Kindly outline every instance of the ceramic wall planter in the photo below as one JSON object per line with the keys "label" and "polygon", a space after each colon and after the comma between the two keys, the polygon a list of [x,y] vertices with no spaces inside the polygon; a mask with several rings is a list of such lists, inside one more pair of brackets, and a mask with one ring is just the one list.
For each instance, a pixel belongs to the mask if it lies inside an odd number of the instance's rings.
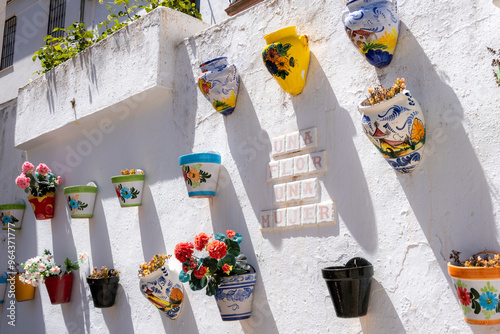
{"label": "ceramic wall planter", "polygon": [[94,209],[96,195],[97,193],[97,185],[93,182],[91,182],[86,185],[64,187],[64,193],[66,197],[71,214],[71,218],[92,218]]}
{"label": "ceramic wall planter", "polygon": [[282,89],[291,94],[295,95],[300,93],[304,87],[306,80],[309,65],[310,53],[307,35],[296,35],[296,26],[290,26],[279,30],[264,37],[268,45],[264,49],[262,53],[263,62],[268,70],[278,82]]}
{"label": "ceramic wall planter", "polygon": [[178,273],[177,275],[169,270],[167,262],[163,267],[144,277],[139,277],[140,281],[140,291],[150,302],[166,315],[169,319],[174,320],[178,318],[182,309],[183,303],[184,290],[183,286],[178,279]]}
{"label": "ceramic wall planter", "polygon": [[372,276],[374,272],[373,267],[370,262],[362,258],[357,257],[348,261],[345,266],[341,266],[329,267],[322,269],[322,275],[326,282],[330,295],[332,299],[337,316],[341,318],[347,318],[360,317],[367,314]]}
{"label": "ceramic wall planter", "polygon": [[72,289],[73,275],[74,274],[70,273],[54,277],[47,277],[45,280],[45,284],[50,298],[51,304],[55,305],[58,304],[62,304],[70,302],[71,293]]}
{"label": "ceramic wall planter", "polygon": [[145,178],[145,174],[134,174],[130,175],[125,175],[113,176],[111,179],[115,189],[118,198],[120,202],[121,207],[125,207],[140,206],[142,203],[142,194]]}
{"label": "ceramic wall planter", "polygon": [[7,286],[7,277],[0,277],[0,304],[3,303],[4,303],[5,293]]}
{"label": "ceramic wall planter", "polygon": [[206,153],[200,153],[190,154],[179,157],[179,163],[181,167],[189,197],[198,198],[209,198],[215,196],[216,192],[218,177],[221,164],[221,156],[215,152],[208,152]]}
{"label": "ceramic wall planter", "polygon": [[19,200],[18,203],[0,205],[0,216],[2,224],[2,229],[5,230],[11,229],[16,230],[20,230],[22,226],[22,222],[24,214],[25,205],[23,200]]}
{"label": "ceramic wall planter", "polygon": [[491,325],[500,324],[500,310],[498,306],[500,286],[500,268],[472,267],[462,267],[453,265],[448,262],[448,272],[452,279],[455,292],[458,298],[459,304],[463,312],[465,321],[468,323],[476,325]]}
{"label": "ceramic wall planter", "polygon": [[118,290],[119,276],[113,276],[115,277],[101,278],[93,278],[87,277],[87,282],[89,285],[94,305],[97,308],[107,308],[113,306],[115,302],[116,296]]}
{"label": "ceramic wall planter", "polygon": [[493,0],[493,4],[497,6],[498,7],[500,7],[500,0]]}
{"label": "ceramic wall planter", "polygon": [[393,2],[386,0],[352,0],[346,4],[348,12],[344,13],[343,18],[345,29],[352,43],[361,53],[370,64],[378,68],[382,68],[390,64],[394,54],[399,33],[399,16],[397,10],[397,1]]}
{"label": "ceramic wall planter", "polygon": [[20,274],[16,274],[18,275],[15,275],[15,297],[17,302],[21,302],[33,299],[35,294],[35,287],[29,284],[24,283],[19,280],[19,278]]}
{"label": "ceramic wall planter", "polygon": [[221,277],[221,282],[215,296],[220,313],[223,321],[230,321],[246,319],[251,316],[254,287],[257,273],[250,273],[225,277]]}
{"label": "ceramic wall planter", "polygon": [[228,63],[227,57],[219,57],[199,65],[202,72],[198,79],[198,87],[203,94],[216,110],[218,112],[225,116],[232,114],[235,108],[239,85],[239,75],[236,66]]}
{"label": "ceramic wall planter", "polygon": [[48,193],[43,196],[36,197],[30,194],[27,196],[35,215],[36,220],[45,220],[50,219],[54,217],[55,197],[55,193]]}
{"label": "ceramic wall planter", "polygon": [[409,91],[405,89],[400,93],[390,99],[374,105],[367,105],[367,99],[358,105],[358,109],[362,116],[362,124],[364,132],[384,157],[389,164],[398,172],[403,173],[411,173],[421,161],[426,138],[425,123],[424,115],[416,99],[414,99]]}

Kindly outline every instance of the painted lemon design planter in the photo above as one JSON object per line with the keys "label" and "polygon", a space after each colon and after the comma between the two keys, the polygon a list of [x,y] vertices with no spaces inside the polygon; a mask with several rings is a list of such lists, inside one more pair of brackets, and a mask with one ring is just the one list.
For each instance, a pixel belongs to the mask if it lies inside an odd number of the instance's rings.
{"label": "painted lemon design planter", "polygon": [[217,153],[208,152],[206,153],[200,153],[190,154],[179,157],[179,163],[181,167],[184,179],[187,189],[189,197],[198,198],[209,198],[215,196],[216,192],[218,177],[221,164],[221,156]]}
{"label": "painted lemon design planter", "polygon": [[144,297],[146,298],[169,318],[173,320],[178,318],[182,309],[183,303],[184,288],[178,279],[176,273],[171,273],[167,264],[148,275],[143,277],[139,277],[140,281],[140,290]]}
{"label": "painted lemon design planter", "polygon": [[36,218],[38,220],[45,220],[50,219],[54,217],[55,197],[55,193],[48,193],[43,196],[36,196],[30,195],[32,194],[27,195],[28,201],[30,202]]}
{"label": "painted lemon design planter", "polygon": [[96,195],[97,193],[97,186],[93,182],[88,185],[84,185],[65,187],[64,189],[70,212],[71,210],[71,218],[92,218],[94,209]]}
{"label": "painted lemon design planter", "polygon": [[218,113],[227,116],[233,113],[236,103],[236,98],[238,93],[239,83],[239,75],[236,66],[231,64],[228,64],[227,57],[221,57],[208,61],[199,66],[203,73],[198,77],[198,87],[203,94],[212,105]]}
{"label": "painted lemon design planter", "polygon": [[456,266],[448,263],[448,272],[452,279],[455,292],[458,298],[459,304],[463,312],[465,321],[470,324],[479,325],[491,325],[500,324],[500,306],[499,302],[500,294],[500,268],[472,267],[466,267]]}
{"label": "painted lemon design planter", "polygon": [[25,206],[24,201],[20,200],[21,203],[16,203],[10,204],[0,205],[0,217],[2,224],[2,229],[5,230],[11,229],[12,230],[21,230],[22,222],[24,214]]}
{"label": "painted lemon design planter", "polygon": [[393,2],[386,0],[352,0],[346,4],[348,12],[344,13],[343,20],[346,32],[353,44],[370,64],[378,68],[383,68],[391,63],[395,50],[399,33],[399,16],[397,10],[397,1]]}
{"label": "painted lemon design planter", "polygon": [[267,69],[278,82],[282,89],[291,94],[296,95],[300,93],[304,87],[306,80],[309,65],[310,53],[307,35],[296,35],[296,26],[290,26],[279,30],[264,37],[268,45],[264,49],[262,53],[262,59]]}
{"label": "painted lemon design planter", "polygon": [[358,105],[358,109],[362,116],[362,124],[364,132],[391,166],[398,172],[403,173],[411,173],[421,161],[426,138],[425,123],[424,115],[419,104],[412,96],[409,90],[405,90],[388,100],[372,105],[366,100]]}
{"label": "painted lemon design planter", "polygon": [[142,194],[145,178],[145,174],[133,174],[131,175],[127,175],[113,176],[111,179],[115,189],[118,198],[120,202],[121,207],[141,206],[142,202]]}

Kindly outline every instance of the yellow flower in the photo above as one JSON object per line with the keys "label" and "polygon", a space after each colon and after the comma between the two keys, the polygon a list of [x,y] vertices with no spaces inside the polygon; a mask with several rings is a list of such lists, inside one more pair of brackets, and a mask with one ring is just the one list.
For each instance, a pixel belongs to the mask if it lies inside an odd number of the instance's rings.
{"label": "yellow flower", "polygon": [[286,57],[282,57],[284,56],[277,58],[275,61],[275,65],[277,66],[278,70],[288,71],[290,66],[289,65],[289,59]]}
{"label": "yellow flower", "polygon": [[234,107],[236,102],[236,97],[234,91],[231,91],[231,96],[228,98],[223,98],[223,102],[228,105],[232,107]]}
{"label": "yellow flower", "polygon": [[413,125],[411,133],[411,139],[412,143],[417,143],[424,139],[425,135],[425,129],[421,121],[417,119],[415,119],[413,123]]}
{"label": "yellow flower", "polygon": [[192,182],[198,182],[200,179],[200,175],[198,170],[190,169],[189,174],[188,172],[188,176]]}
{"label": "yellow flower", "polygon": [[395,47],[397,42],[397,34],[394,28],[393,28],[391,33],[389,34],[388,35],[387,30],[384,35],[378,39],[376,43],[378,44],[382,44],[387,46],[387,50],[386,51],[394,50]]}

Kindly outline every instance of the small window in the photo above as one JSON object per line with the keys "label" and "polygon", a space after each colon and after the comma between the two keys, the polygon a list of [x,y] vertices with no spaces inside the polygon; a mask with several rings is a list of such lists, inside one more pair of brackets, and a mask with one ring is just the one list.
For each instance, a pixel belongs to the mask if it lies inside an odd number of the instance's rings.
{"label": "small window", "polygon": [[0,70],[2,70],[8,67],[13,65],[14,52],[15,42],[16,24],[17,20],[16,16],[14,16],[5,21],[3,40],[1,57]]}
{"label": "small window", "polygon": [[66,0],[51,0],[50,4],[49,17],[48,27],[47,34],[56,37],[62,37],[64,33],[62,31],[58,31],[53,33],[53,29],[58,28],[65,28],[64,23],[65,25],[65,16]]}

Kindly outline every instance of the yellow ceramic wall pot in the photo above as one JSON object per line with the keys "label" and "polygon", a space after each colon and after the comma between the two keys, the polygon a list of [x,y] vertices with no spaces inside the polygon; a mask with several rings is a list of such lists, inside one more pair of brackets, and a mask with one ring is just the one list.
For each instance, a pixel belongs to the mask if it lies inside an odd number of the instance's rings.
{"label": "yellow ceramic wall pot", "polygon": [[263,62],[268,70],[278,82],[282,89],[291,94],[295,95],[301,92],[305,84],[309,65],[310,53],[307,35],[296,35],[296,26],[290,26],[279,30],[264,37],[268,45],[264,49],[262,53]]}

